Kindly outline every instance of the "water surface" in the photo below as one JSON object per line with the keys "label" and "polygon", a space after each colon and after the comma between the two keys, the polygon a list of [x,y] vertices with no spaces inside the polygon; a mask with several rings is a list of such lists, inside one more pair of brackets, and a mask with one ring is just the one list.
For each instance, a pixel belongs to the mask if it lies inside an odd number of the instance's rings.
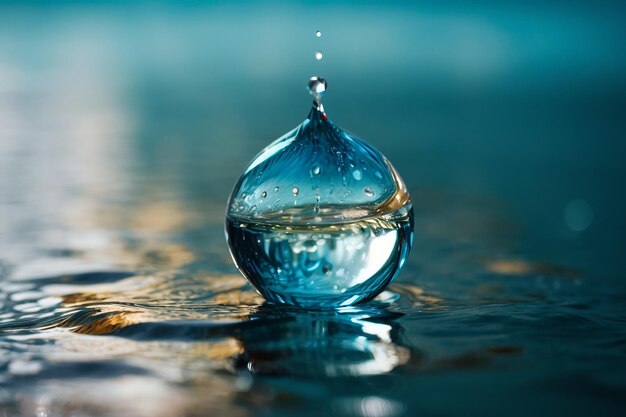
{"label": "water surface", "polygon": [[[229,256],[223,233],[226,198],[249,159],[263,146],[302,121],[310,105],[303,85],[314,71],[311,52],[296,39],[310,39],[318,27],[304,28],[301,19],[312,11],[303,6],[276,8],[217,5],[149,9],[69,5],[38,10],[6,6],[0,14],[0,407],[6,416],[326,415],[380,417],[423,415],[614,415],[623,409],[626,394],[624,248],[623,144],[626,64],[620,53],[623,26],[612,10],[595,10],[604,17],[601,25],[581,7],[551,6],[542,15],[534,9],[428,8],[337,7],[328,12],[322,40],[337,39],[324,47],[324,73],[330,85],[326,109],[336,123],[359,134],[389,157],[409,187],[415,211],[414,250],[397,280],[374,301],[341,311],[311,312],[266,305],[238,273]],[[366,90],[367,80],[384,75],[381,84]],[[352,46],[359,39],[368,44],[368,54]]]}

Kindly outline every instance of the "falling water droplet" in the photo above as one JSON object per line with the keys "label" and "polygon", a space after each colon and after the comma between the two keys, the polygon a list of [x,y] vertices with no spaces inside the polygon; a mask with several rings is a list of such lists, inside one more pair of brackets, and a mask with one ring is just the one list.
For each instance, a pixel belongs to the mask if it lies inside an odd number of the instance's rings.
{"label": "falling water droplet", "polygon": [[299,188],[296,186],[295,185],[292,189],[292,192],[294,196],[298,196],[299,192]]}
{"label": "falling water droplet", "polygon": [[321,31],[317,30],[315,34],[317,38],[320,38],[322,34],[321,35]]}
{"label": "falling water droplet", "polygon": [[319,61],[322,60],[323,56],[323,55],[321,51],[316,51],[315,54],[315,59]]}
{"label": "falling water droplet", "polygon": [[267,192],[265,191],[263,191],[261,195],[261,199],[262,197],[263,199],[267,197]]}
{"label": "falling water droplet", "polygon": [[310,173],[312,177],[320,174],[321,169],[320,168],[318,165],[316,165],[312,167]]}
{"label": "falling water droplet", "polygon": [[280,188],[279,186],[275,186],[274,191],[276,193],[278,193],[280,189]]}

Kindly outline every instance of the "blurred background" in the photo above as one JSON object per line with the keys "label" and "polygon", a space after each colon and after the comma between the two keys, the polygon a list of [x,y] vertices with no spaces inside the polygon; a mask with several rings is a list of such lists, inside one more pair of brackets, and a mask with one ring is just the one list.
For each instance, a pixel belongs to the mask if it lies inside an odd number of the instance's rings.
{"label": "blurred background", "polygon": [[[42,406],[52,414],[76,410],[95,415],[114,415],[127,406],[135,416],[213,410],[214,402],[189,408],[188,389],[224,393],[216,400],[226,413],[281,415],[326,398],[330,412],[341,415],[388,416],[461,411],[453,402],[440,404],[445,387],[455,399],[487,414],[500,414],[502,404],[520,403],[510,414],[567,409],[572,413],[614,411],[626,386],[615,358],[624,353],[624,282],[626,144],[626,6],[619,1],[468,2],[404,2],[238,2],[7,1],[0,4],[0,278],[2,282],[0,403],[14,415],[27,415]],[[415,202],[416,242],[411,258],[383,312],[400,311],[401,340],[380,338],[428,362],[397,361],[380,371],[388,380],[359,379],[353,367],[348,374],[357,380],[352,391],[316,372],[298,380],[289,364],[281,363],[281,372],[294,386],[231,372],[230,377],[215,376],[216,369],[233,369],[233,357],[257,351],[246,346],[238,322],[250,320],[261,303],[243,282],[229,259],[222,230],[226,198],[249,160],[266,145],[305,119],[311,102],[304,85],[313,74],[328,79],[325,109],[334,123],[357,134],[389,157],[404,179]],[[194,335],[162,336],[188,353],[161,345],[162,362],[132,356],[146,346],[121,347],[114,337],[83,367],[65,365],[85,362],[86,335],[110,334],[141,323],[183,320],[190,329],[224,315],[236,326],[220,332],[218,345],[208,343],[199,357]],[[115,390],[116,407],[87,394],[80,405],[66,394],[87,377],[97,386],[134,374],[129,386],[149,393],[134,402]],[[504,352],[505,363],[470,363],[484,370],[479,376],[464,371],[480,347],[479,360]],[[478,402],[479,390],[496,384],[501,401]],[[150,304],[157,299],[186,305],[184,312]],[[432,321],[417,313],[436,305],[443,310]],[[123,334],[135,341],[148,337],[144,327]],[[285,320],[261,309],[263,319],[283,326]],[[163,392],[178,397],[165,408],[157,402]],[[171,365],[169,359],[185,357],[193,349],[192,360]],[[396,363],[411,365],[399,376],[392,372]],[[320,366],[339,359],[313,356]],[[427,398],[412,398],[414,389],[428,392]],[[125,320],[130,307],[141,319]],[[214,364],[195,375],[199,362]],[[311,345],[308,334],[294,350]],[[578,398],[566,407],[557,397]],[[288,328],[279,327],[286,340],[294,337]],[[399,391],[380,394],[390,382]],[[514,393],[538,386],[521,399]],[[217,289],[228,281],[226,299]],[[252,392],[246,401],[232,393]],[[93,363],[118,364],[97,369]],[[233,310],[210,310],[228,304]]]}

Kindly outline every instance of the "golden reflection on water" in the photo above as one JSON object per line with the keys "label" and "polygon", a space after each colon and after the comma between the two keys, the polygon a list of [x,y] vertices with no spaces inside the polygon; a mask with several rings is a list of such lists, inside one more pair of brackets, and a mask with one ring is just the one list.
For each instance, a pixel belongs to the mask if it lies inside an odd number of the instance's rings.
{"label": "golden reflection on water", "polygon": [[[110,334],[124,327],[144,321],[147,319],[142,320],[140,312],[124,311],[116,311],[110,314],[107,314],[88,323],[79,325],[72,328],[72,331],[77,333],[95,335],[103,335]],[[59,327],[63,327],[63,322],[59,323]]]}
{"label": "golden reflection on water", "polygon": [[580,272],[572,268],[565,267],[542,262],[531,262],[519,259],[514,259],[510,260],[500,260],[490,261],[486,263],[487,270],[494,273],[502,275],[518,276],[529,275],[539,275],[554,276],[564,278],[577,278],[581,276]]}

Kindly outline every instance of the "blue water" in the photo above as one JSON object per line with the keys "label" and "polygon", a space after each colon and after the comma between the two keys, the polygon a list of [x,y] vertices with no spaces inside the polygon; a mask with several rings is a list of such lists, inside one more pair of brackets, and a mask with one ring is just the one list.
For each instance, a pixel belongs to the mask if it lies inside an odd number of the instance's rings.
{"label": "blue water", "polygon": [[[307,416],[588,415],[616,415],[623,409],[626,390],[625,240],[624,141],[626,99],[623,6],[579,3],[479,7],[458,2],[447,5],[325,5],[325,25],[305,26],[318,7],[227,4],[147,7],[70,2],[61,6],[29,7],[3,4],[0,11],[0,408],[5,415],[165,416],[226,415]],[[232,186],[256,151],[299,122],[310,103],[303,84],[313,73],[327,77],[330,88],[323,104],[335,123],[356,132],[388,157],[406,182],[414,208],[415,234],[412,250],[401,273],[390,287],[368,303],[332,312],[310,312],[266,305],[233,265],[223,234],[225,207]],[[315,62],[311,54],[323,40],[324,60]]]}

